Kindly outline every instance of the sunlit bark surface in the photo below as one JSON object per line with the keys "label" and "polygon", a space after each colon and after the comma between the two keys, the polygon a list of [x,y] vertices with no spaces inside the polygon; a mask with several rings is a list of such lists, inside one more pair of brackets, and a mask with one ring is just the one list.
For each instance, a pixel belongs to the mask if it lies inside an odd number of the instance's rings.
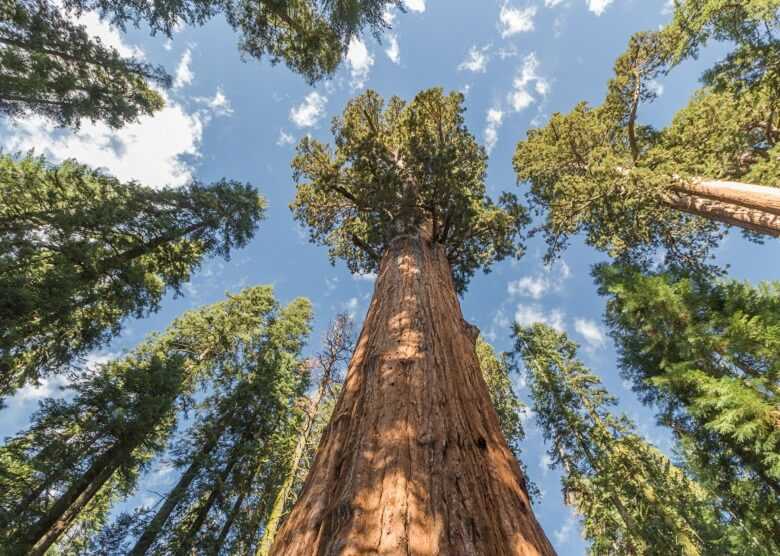
{"label": "sunlit bark surface", "polygon": [[476,330],[463,319],[443,249],[415,236],[396,239],[383,257],[371,304],[339,399],[300,497],[278,534],[271,553],[277,556],[384,554],[425,555],[554,555],[554,551],[533,514],[520,469],[504,439],[475,355]]}

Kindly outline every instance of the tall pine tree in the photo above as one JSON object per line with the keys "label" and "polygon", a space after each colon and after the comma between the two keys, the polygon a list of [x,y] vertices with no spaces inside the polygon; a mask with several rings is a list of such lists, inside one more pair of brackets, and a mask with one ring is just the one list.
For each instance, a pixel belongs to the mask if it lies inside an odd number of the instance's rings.
{"label": "tall pine tree", "polygon": [[373,550],[423,553],[550,554],[554,552],[532,512],[521,471],[503,435],[476,357],[477,330],[463,320],[457,297],[475,271],[519,252],[516,239],[527,218],[514,197],[505,193],[497,205],[485,194],[486,154],[463,125],[463,95],[433,89],[421,92],[410,103],[394,97],[386,103],[372,90],[349,102],[342,116],[333,120],[334,147],[303,138],[293,163],[298,188],[292,207],[296,219],[309,227],[312,241],[328,246],[331,259],[342,258],[353,272],[378,272],[375,290],[341,394],[299,498],[277,536],[270,554],[311,554],[330,551],[359,552],[369,543]]}
{"label": "tall pine tree", "polygon": [[192,405],[191,396],[196,386],[206,380],[220,380],[246,346],[265,334],[276,305],[270,287],[247,288],[227,300],[184,314],[163,333],[148,339],[126,357],[83,373],[69,388],[75,394],[72,399],[46,400],[34,418],[30,428],[10,439],[0,451],[1,511],[2,544],[33,553],[42,553],[75,524],[88,518],[91,527],[101,527],[111,502],[133,490],[138,473],[164,446],[175,422],[178,409]]}
{"label": "tall pine tree", "polygon": [[533,400],[533,410],[544,437],[550,446],[549,455],[553,463],[562,469],[562,487],[565,499],[581,517],[584,536],[589,542],[589,554],[610,554],[673,555],[770,554],[771,550],[744,535],[739,527],[721,521],[721,513],[699,485],[689,479],[658,450],[639,436],[633,422],[613,410],[616,401],[601,385],[599,379],[576,358],[577,346],[562,333],[544,325],[538,324],[529,327],[515,327],[516,348],[526,367]]}
{"label": "tall pine tree", "polygon": [[173,554],[189,554],[193,551],[201,554],[234,553],[233,544],[251,539],[255,532],[246,530],[254,507],[270,507],[276,488],[285,478],[279,470],[279,456],[294,439],[291,429],[299,417],[295,402],[308,384],[308,375],[300,359],[300,352],[310,327],[311,307],[307,300],[299,299],[270,316],[265,330],[242,347],[220,373],[221,381],[212,385],[212,393],[199,405],[200,418],[174,450],[176,464],[183,469],[178,481],[156,508],[128,553],[138,555],[163,551]]}
{"label": "tall pine tree", "polygon": [[55,167],[31,156],[20,159],[0,155],[0,396],[8,395],[24,384],[62,370],[117,334],[125,317],[140,317],[157,310],[167,289],[177,292],[206,257],[213,255],[228,257],[231,250],[247,244],[264,212],[264,200],[250,185],[224,180],[205,186],[195,183],[183,188],[154,190],[133,182],[125,183],[69,160]]}
{"label": "tall pine tree", "polygon": [[766,547],[777,547],[780,530],[780,393],[778,387],[780,365],[780,287],[776,282],[755,287],[734,281],[713,281],[702,274],[686,275],[679,272],[643,273],[633,267],[600,265],[594,270],[602,294],[608,295],[607,319],[618,348],[623,376],[632,382],[644,401],[657,407],[659,422],[671,428],[680,443],[691,468],[700,482],[723,499],[724,506],[741,520]]}
{"label": "tall pine tree", "polygon": [[168,86],[171,79],[162,69],[136,59],[122,56],[115,48],[103,44],[100,39],[89,35],[85,26],[77,23],[60,9],[59,4],[48,0],[4,0],[0,6],[0,113],[13,117],[36,115],[45,116],[61,126],[79,127],[81,120],[100,121],[117,128],[137,120],[139,116],[151,114],[164,106],[163,98],[153,85]]}

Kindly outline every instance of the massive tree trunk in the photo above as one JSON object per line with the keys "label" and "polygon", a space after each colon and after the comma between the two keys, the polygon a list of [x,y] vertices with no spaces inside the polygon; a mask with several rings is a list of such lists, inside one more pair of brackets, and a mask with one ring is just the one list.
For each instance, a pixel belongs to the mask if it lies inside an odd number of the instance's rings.
{"label": "massive tree trunk", "polygon": [[673,193],[666,198],[666,203],[669,207],[709,219],[750,230],[765,235],[780,236],[780,188],[716,180],[697,179],[691,182],[678,182],[671,188]]}
{"label": "massive tree trunk", "polygon": [[371,305],[340,396],[299,499],[281,529],[271,551],[275,556],[344,555],[350,554],[459,555],[554,555],[553,549],[532,512],[521,471],[504,438],[475,354],[476,330],[463,320],[448,264],[442,247],[420,237],[398,237],[384,253]]}

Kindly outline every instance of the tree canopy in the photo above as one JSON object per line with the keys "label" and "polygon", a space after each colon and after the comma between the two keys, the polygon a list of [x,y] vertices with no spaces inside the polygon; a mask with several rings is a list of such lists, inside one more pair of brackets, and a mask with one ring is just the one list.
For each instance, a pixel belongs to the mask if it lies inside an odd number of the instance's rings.
{"label": "tree canopy", "polygon": [[553,464],[562,467],[562,488],[565,499],[581,517],[584,535],[589,542],[589,554],[699,555],[704,554],[771,554],[762,545],[745,536],[738,526],[722,520],[720,509],[701,486],[692,481],[663,454],[637,434],[635,424],[624,415],[615,414],[613,409],[617,400],[604,389],[598,378],[576,358],[577,346],[564,335],[541,323],[528,327],[515,327],[516,348],[527,370],[535,417],[550,448],[548,452]]}
{"label": "tree canopy", "polygon": [[631,266],[596,266],[595,275],[602,294],[608,295],[607,320],[618,348],[622,372],[645,402],[657,407],[659,423],[670,427],[682,446],[684,455],[702,482],[724,500],[724,505],[767,546],[780,530],[778,499],[780,492],[780,393],[778,389],[780,324],[780,285],[774,282],[755,287],[734,281],[713,281],[702,275],[688,275],[678,272],[643,273]]}
{"label": "tree canopy", "polygon": [[386,102],[374,91],[369,91],[349,101],[342,115],[333,120],[334,146],[307,137],[301,140],[292,164],[298,189],[291,207],[296,219],[309,228],[311,241],[328,247],[331,260],[342,258],[353,273],[376,272],[382,254],[390,242],[400,235],[418,233],[423,226],[430,226],[433,241],[444,246],[458,291],[463,291],[477,268],[489,269],[492,263],[522,253],[517,241],[526,220],[525,211],[513,194],[503,193],[497,204],[487,195],[485,182],[486,154],[467,129],[463,120],[463,95],[459,93],[444,94],[440,88],[420,92],[408,103],[395,96]]}
{"label": "tree canopy", "polygon": [[70,160],[55,166],[31,155],[18,160],[7,155],[0,156],[0,351],[0,395],[7,395],[22,385],[67,367],[117,334],[125,317],[140,317],[156,310],[167,289],[177,292],[207,255],[229,256],[231,250],[247,244],[264,212],[264,201],[250,185],[222,179],[208,187],[195,182],[183,188],[150,189],[135,182],[125,183]]}
{"label": "tree canopy", "polygon": [[164,98],[155,86],[168,86],[171,78],[160,68],[136,59],[123,56],[114,48],[106,45],[98,38],[89,35],[85,26],[75,22],[54,3],[48,0],[6,0],[0,8],[0,113],[16,118],[37,115],[47,117],[59,125],[78,128],[82,120],[101,121],[114,128],[136,121],[140,116],[151,114],[164,106]]}
{"label": "tree canopy", "polygon": [[[768,186],[778,186],[780,91],[777,80],[776,49],[761,47],[777,28],[777,1],[733,3],[718,0],[678,2],[673,23],[659,31],[637,33],[631,38],[626,52],[617,59],[604,104],[593,108],[580,102],[570,114],[554,114],[546,126],[528,131],[528,138],[518,144],[513,162],[519,181],[530,181],[529,196],[534,207],[548,211],[543,228],[550,247],[549,256],[557,255],[571,235],[584,231],[588,243],[615,256],[624,256],[638,263],[649,260],[651,254],[662,248],[669,262],[702,267],[709,251],[723,235],[716,220],[743,226],[729,216],[706,214],[686,206],[688,184],[704,178],[738,180]],[[730,58],[705,74],[705,86],[665,129],[659,130],[639,122],[640,106],[657,98],[658,80],[684,58],[695,55],[700,45],[711,38],[738,41]],[[747,69],[728,69],[742,59],[754,66],[753,86],[745,87]]]}
{"label": "tree canopy", "polygon": [[178,25],[200,25],[218,15],[223,15],[227,21],[239,34],[239,50],[244,55],[260,59],[266,57],[274,64],[283,60],[291,70],[304,76],[311,83],[333,73],[346,53],[350,40],[358,36],[365,27],[377,34],[388,26],[383,17],[386,10],[395,7],[404,10],[400,0],[158,0],[152,2],[140,2],[133,0],[64,0],[64,5],[79,13],[86,10],[96,10],[111,22],[120,26],[147,24],[153,33],[160,32],[170,37]]}

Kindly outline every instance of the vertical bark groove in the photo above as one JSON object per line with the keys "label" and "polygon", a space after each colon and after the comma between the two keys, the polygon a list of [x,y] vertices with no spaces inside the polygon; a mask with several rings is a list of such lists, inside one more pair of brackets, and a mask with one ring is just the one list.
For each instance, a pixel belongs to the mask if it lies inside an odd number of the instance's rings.
{"label": "vertical bark groove", "polygon": [[521,471],[504,439],[476,357],[474,330],[463,319],[443,247],[417,237],[406,236],[396,239],[383,256],[374,294],[341,394],[299,498],[277,536],[270,554],[281,556],[384,554],[427,555],[555,555],[554,551],[532,512]]}

